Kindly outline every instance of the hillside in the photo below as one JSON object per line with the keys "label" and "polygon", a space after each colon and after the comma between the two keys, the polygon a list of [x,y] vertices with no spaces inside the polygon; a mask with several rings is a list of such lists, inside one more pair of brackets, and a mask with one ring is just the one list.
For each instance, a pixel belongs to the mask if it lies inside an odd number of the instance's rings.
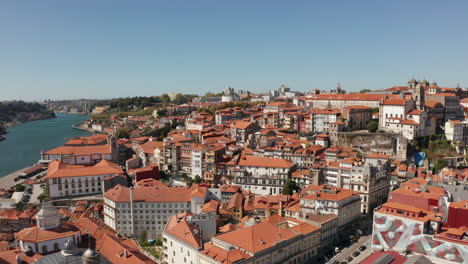
{"label": "hillside", "polygon": [[11,101],[7,102],[0,102],[0,137],[6,133],[6,128],[17,123],[50,118],[55,118],[55,113],[47,109],[47,107],[38,103],[32,103],[21,101]]}

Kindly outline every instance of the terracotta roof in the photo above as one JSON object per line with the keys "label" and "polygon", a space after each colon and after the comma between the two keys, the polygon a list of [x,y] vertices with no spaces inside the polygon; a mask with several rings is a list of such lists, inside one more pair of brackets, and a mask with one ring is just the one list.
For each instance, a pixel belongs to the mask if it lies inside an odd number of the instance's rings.
{"label": "terracotta roof", "polygon": [[[302,197],[301,199],[314,200],[320,200],[339,201],[344,200],[350,198],[354,196],[359,196],[358,193],[351,190],[341,188],[337,188],[328,186],[323,186],[323,188],[319,191],[315,193],[308,195]],[[316,186],[319,187],[321,186]]]}
{"label": "terracotta roof", "polygon": [[404,98],[396,97],[394,98],[387,99],[382,102],[382,104],[387,105],[404,105],[406,104],[406,100]]}
{"label": "terracotta roof", "polygon": [[440,102],[433,100],[435,101],[427,101],[425,102],[425,106],[427,106],[429,108],[433,108],[437,106],[438,105],[440,106],[438,107],[443,107],[443,106]]}
{"label": "terracotta roof", "polygon": [[242,206],[243,197],[242,194],[237,192],[231,197],[229,203],[227,207],[227,210],[230,210],[234,208],[241,208]]}
{"label": "terracotta roof", "polygon": [[156,264],[156,263],[139,251],[136,244],[131,240],[121,240],[115,237],[104,234],[103,238],[102,247],[99,253],[105,257],[110,263],[117,264],[126,264],[130,263],[135,264]]}
{"label": "terracotta roof", "polygon": [[[133,201],[158,202],[191,202],[191,190],[184,187],[176,187],[172,188],[156,189],[152,187],[141,187],[132,189]],[[124,187],[118,185],[113,188],[107,191],[103,196],[115,202],[129,202],[130,198],[130,188]]]}
{"label": "terracotta roof", "polygon": [[219,201],[214,200],[210,200],[202,206],[202,212],[214,212],[216,213],[218,211],[219,203],[220,205]]}
{"label": "terracotta roof", "polygon": [[16,234],[16,238],[21,241],[26,242],[32,242],[36,243],[37,242],[46,241],[58,238],[73,236],[80,231],[73,225],[69,223],[62,223],[59,227],[54,229],[46,230],[41,229],[37,226],[23,229]]}
{"label": "terracotta roof", "polygon": [[154,150],[157,149],[163,150],[163,142],[161,141],[148,141],[141,145],[140,144],[140,148],[144,151],[143,152],[147,154],[154,155]]}
{"label": "terracotta roof", "polygon": [[186,221],[186,217],[192,213],[183,213],[181,214],[174,215],[169,218],[168,223],[164,232],[188,244],[196,249],[201,249],[202,245],[201,244],[201,239],[199,235],[200,232],[195,232],[196,228],[193,225]]}
{"label": "terracotta roof", "polygon": [[91,145],[98,144],[102,142],[107,141],[107,135],[105,134],[97,134],[87,137],[79,137],[68,140],[64,145]]}
{"label": "terracotta roof", "polygon": [[233,159],[226,164],[227,165],[247,166],[256,167],[264,167],[285,168],[290,168],[294,166],[295,164],[287,160],[279,158],[262,157],[256,156],[245,156],[241,155],[236,158]]}
{"label": "terracotta roof", "polygon": [[17,263],[17,256],[21,257],[22,264],[31,264],[36,262],[42,258],[44,256],[37,254],[33,254],[35,255],[29,256],[25,255],[20,249],[16,249],[14,250],[7,251],[3,252],[0,252],[0,263],[5,264],[12,264]]}
{"label": "terracotta roof", "polygon": [[50,163],[47,174],[46,179],[53,178],[76,177],[83,176],[106,175],[123,173],[120,167],[116,164],[106,160],[102,160],[98,163],[92,166],[74,165],[69,165],[65,164],[61,161],[55,160]]}
{"label": "terracotta roof", "polygon": [[385,154],[373,153],[372,153],[367,155],[364,157],[369,158],[384,159],[388,159],[391,157]]}
{"label": "terracotta roof", "polygon": [[221,186],[220,187],[221,192],[225,192],[234,193],[239,191],[240,187],[241,186],[235,185],[231,185],[225,184]]}
{"label": "terracotta roof", "polygon": [[231,128],[242,129],[247,129],[250,125],[254,124],[253,122],[245,121],[238,121],[234,123],[231,127]]}
{"label": "terracotta roof", "polygon": [[82,156],[87,156],[98,153],[101,154],[110,154],[111,152],[111,147],[108,145],[97,145],[95,146],[63,146],[55,148],[45,152],[45,154],[54,155],[61,155]]}
{"label": "terracotta roof", "polygon": [[137,182],[137,186],[140,187],[156,187],[157,189],[166,188],[170,188],[162,182],[154,179],[152,178],[147,178],[149,179],[144,179]]}
{"label": "terracotta roof", "polygon": [[204,249],[201,253],[211,258],[220,263],[225,264],[232,264],[241,260],[251,258],[251,255],[248,254],[238,249],[234,249],[227,251],[210,243],[205,243],[204,245]]}
{"label": "terracotta roof", "polygon": [[407,120],[403,120],[401,123],[401,124],[408,125],[419,125],[419,123],[413,120],[405,119]]}
{"label": "terracotta roof", "polygon": [[419,115],[424,111],[420,110],[414,109],[406,114],[410,115]]}
{"label": "terracotta roof", "polygon": [[216,238],[232,245],[237,248],[240,248],[253,255],[254,254],[274,246],[279,242],[284,240],[288,240],[302,234],[303,235],[313,232],[320,229],[314,226],[297,220],[292,218],[285,218],[278,215],[274,215],[257,224],[216,236]]}

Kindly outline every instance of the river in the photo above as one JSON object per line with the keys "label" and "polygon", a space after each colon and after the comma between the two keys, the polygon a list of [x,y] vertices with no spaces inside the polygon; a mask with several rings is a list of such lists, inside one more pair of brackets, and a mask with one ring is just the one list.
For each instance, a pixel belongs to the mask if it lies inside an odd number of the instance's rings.
{"label": "river", "polygon": [[63,145],[68,139],[81,136],[87,136],[91,133],[84,131],[76,130],[70,127],[76,123],[81,123],[87,119],[87,115],[75,115],[57,114],[57,118],[27,122],[10,127],[5,140],[0,142],[0,177],[4,176],[21,169],[29,165],[36,163],[40,158],[40,150],[48,150]]}

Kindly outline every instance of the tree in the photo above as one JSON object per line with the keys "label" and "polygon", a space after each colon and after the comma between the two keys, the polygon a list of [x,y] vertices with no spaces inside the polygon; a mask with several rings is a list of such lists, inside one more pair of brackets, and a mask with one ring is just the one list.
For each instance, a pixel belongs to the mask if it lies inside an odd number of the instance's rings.
{"label": "tree", "polygon": [[378,123],[376,121],[372,120],[368,122],[367,127],[369,132],[374,133],[377,131],[378,127]]}
{"label": "tree", "polygon": [[142,230],[139,235],[139,241],[142,246],[147,244],[148,241],[146,240],[148,240],[147,235],[148,237],[147,232],[146,230]]}
{"label": "tree", "polygon": [[363,89],[358,93],[366,93],[372,91],[369,89]]}
{"label": "tree", "polygon": [[283,186],[282,190],[282,194],[288,195],[292,195],[294,191],[296,191],[298,190],[298,186],[297,186],[296,182],[290,179],[288,179]]}
{"label": "tree", "polygon": [[168,112],[166,109],[158,109],[157,112],[158,117],[160,117],[167,116]]}
{"label": "tree", "polygon": [[163,246],[163,243],[161,239],[157,239],[155,243],[156,246]]}
{"label": "tree", "polygon": [[199,184],[203,181],[202,180],[200,176],[198,175],[197,174],[194,178],[194,183]]}
{"label": "tree", "polygon": [[169,103],[171,100],[168,94],[161,94],[160,98],[161,102],[165,103]]}
{"label": "tree", "polygon": [[116,134],[115,134],[118,139],[125,138],[129,138],[129,133],[127,129],[125,128],[119,128],[116,132]]}
{"label": "tree", "polygon": [[443,159],[437,159],[434,163],[434,168],[433,166],[434,173],[437,173],[442,169],[447,166],[447,161]]}
{"label": "tree", "polygon": [[49,188],[47,184],[44,189],[44,192],[40,195],[38,196],[38,200],[42,203],[44,199],[48,198],[49,196]]}
{"label": "tree", "polygon": [[25,190],[25,186],[21,184],[18,184],[15,189],[16,192],[23,192]]}
{"label": "tree", "polygon": [[16,204],[16,211],[23,211],[24,208],[26,204],[21,202],[20,202]]}

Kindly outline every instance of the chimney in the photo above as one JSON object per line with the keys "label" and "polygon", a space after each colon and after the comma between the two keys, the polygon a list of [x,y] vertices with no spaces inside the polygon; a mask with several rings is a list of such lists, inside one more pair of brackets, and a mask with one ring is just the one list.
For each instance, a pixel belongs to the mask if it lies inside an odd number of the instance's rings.
{"label": "chimney", "polygon": [[128,258],[128,252],[126,248],[124,251],[124,257],[125,259]]}

